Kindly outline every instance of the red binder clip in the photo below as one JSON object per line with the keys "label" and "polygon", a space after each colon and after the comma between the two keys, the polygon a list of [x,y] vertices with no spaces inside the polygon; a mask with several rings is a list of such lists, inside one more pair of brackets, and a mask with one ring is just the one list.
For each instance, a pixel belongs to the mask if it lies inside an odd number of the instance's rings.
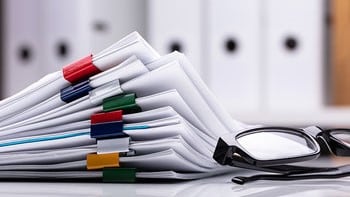
{"label": "red binder clip", "polygon": [[63,75],[66,80],[73,84],[74,83],[81,81],[100,72],[102,72],[93,64],[92,59],[92,54],[91,54],[86,57],[83,58],[78,61],[75,62],[68,65],[63,68]]}
{"label": "red binder clip", "polygon": [[95,124],[102,123],[118,121],[122,121],[122,110],[116,110],[118,111],[114,111],[103,113],[98,113],[91,115],[90,120],[91,118],[91,124]]}

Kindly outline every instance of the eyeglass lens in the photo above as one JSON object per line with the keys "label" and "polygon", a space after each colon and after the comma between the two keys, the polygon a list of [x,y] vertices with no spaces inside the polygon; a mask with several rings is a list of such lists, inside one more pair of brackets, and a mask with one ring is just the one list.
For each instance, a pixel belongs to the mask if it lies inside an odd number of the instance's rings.
{"label": "eyeglass lens", "polygon": [[311,140],[305,136],[295,133],[291,132],[287,132],[283,130],[261,130],[263,131],[254,132],[237,137],[238,142],[250,155],[256,159],[261,160],[270,160],[283,159],[297,157],[306,156],[315,153],[318,149],[316,144]]}
{"label": "eyeglass lens", "polygon": [[349,131],[335,130],[337,131],[333,131],[329,134],[333,137],[337,139],[345,145],[350,148],[350,133]]}

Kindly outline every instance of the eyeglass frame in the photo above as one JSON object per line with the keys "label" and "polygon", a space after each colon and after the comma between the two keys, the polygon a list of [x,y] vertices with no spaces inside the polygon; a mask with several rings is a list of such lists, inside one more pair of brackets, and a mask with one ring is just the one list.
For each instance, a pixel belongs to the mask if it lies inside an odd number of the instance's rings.
{"label": "eyeglass frame", "polygon": [[[262,171],[275,172],[287,174],[310,171],[308,170],[315,171],[325,168],[315,168],[287,165],[285,164],[310,160],[318,158],[321,152],[321,142],[317,139],[321,139],[331,153],[340,156],[350,156],[350,148],[336,138],[331,135],[331,132],[338,131],[338,130],[350,132],[350,129],[345,129],[341,128],[324,130],[319,127],[313,126],[302,129],[300,129],[285,127],[261,127],[245,130],[236,134],[232,134],[220,137],[214,152],[213,157],[219,164],[226,165]],[[244,148],[237,140],[238,138],[253,132],[268,131],[269,129],[272,133],[274,131],[286,132],[301,135],[307,138],[309,143],[311,141],[316,148],[315,152],[303,156],[289,157],[280,159],[264,160],[260,160],[256,158],[247,151]]]}

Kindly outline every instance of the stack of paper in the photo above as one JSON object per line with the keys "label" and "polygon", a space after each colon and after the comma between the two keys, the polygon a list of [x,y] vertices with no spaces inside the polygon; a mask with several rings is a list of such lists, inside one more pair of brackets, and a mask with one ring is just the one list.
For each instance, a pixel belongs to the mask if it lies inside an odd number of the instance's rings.
{"label": "stack of paper", "polygon": [[15,95],[0,102],[0,178],[27,179],[67,179],[102,180],[106,182],[132,182],[140,178],[195,179],[225,172],[232,169],[218,165],[212,158],[213,153],[218,137],[224,134],[242,129],[246,126],[232,119],[221,107],[184,55],[176,52],[160,57],[138,33],[134,32],[96,55],[90,55],[65,67],[60,71],[48,75]]}

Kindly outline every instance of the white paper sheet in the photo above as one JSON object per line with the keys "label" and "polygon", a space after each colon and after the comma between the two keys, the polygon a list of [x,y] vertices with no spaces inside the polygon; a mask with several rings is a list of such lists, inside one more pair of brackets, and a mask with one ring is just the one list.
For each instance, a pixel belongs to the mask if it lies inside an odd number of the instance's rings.
{"label": "white paper sheet", "polygon": [[218,118],[225,126],[230,131],[234,132],[241,129],[246,128],[246,125],[232,118],[216,98],[216,96],[212,93],[196,71],[194,67],[184,54],[183,54],[176,51],[166,55],[153,62],[150,64],[146,65],[150,70],[154,70],[174,61],[178,61],[179,65],[181,66],[183,70],[201,95],[211,109]]}
{"label": "white paper sheet", "polygon": [[57,150],[51,149],[46,150],[26,151],[15,152],[1,153],[0,156],[0,165],[26,165],[53,164],[68,162],[77,161],[86,159],[86,155],[90,153],[95,153],[97,148],[95,144],[90,146],[84,146],[64,148],[56,149]]}
{"label": "white paper sheet", "polygon": [[167,170],[171,170],[187,172],[205,172],[209,169],[201,167],[190,162],[185,159],[175,151],[173,149],[169,149],[164,151],[146,155],[127,157],[121,157],[120,162],[122,166],[134,167],[145,171],[149,171],[160,170],[158,171]]}
{"label": "white paper sheet", "polygon": [[172,107],[179,114],[193,125],[200,129],[200,130],[205,131],[207,130],[204,125],[196,116],[191,109],[183,99],[177,91],[177,90],[173,89],[168,91],[162,92],[139,98],[136,99],[136,103],[144,110],[149,110],[161,107],[168,106]]}
{"label": "white paper sheet", "polygon": [[157,152],[164,151],[168,149],[172,149],[174,150],[185,159],[199,166],[206,168],[211,168],[218,167],[218,164],[210,157],[207,156],[209,155],[204,155],[194,149],[180,136],[174,136],[174,137],[156,140],[147,141],[141,142],[135,142],[131,144],[130,144],[129,148],[133,150],[135,150],[135,154],[138,155],[142,155],[149,154]]}
{"label": "white paper sheet", "polygon": [[86,110],[64,116],[57,118],[31,124],[22,126],[17,128],[13,128],[4,130],[0,130],[0,136],[3,136],[18,133],[23,132],[40,129],[45,129],[43,128],[58,126],[66,124],[90,119],[91,114],[98,112],[100,112],[100,108],[92,108]]}
{"label": "white paper sheet", "polygon": [[43,170],[85,170],[86,168],[86,160],[80,160],[82,161],[63,162],[62,162],[55,164],[44,164],[40,165],[36,164],[32,165],[28,164],[24,165],[0,165],[0,171],[5,170],[23,171],[28,170],[42,171]]}
{"label": "white paper sheet", "polygon": [[[190,130],[187,125],[184,124],[184,122],[180,122],[182,123],[172,125],[152,128],[139,130],[124,130],[124,133],[128,134],[131,138],[132,140],[137,141],[153,140],[158,139],[167,138],[176,136],[181,135],[185,141],[189,144],[191,144],[194,149],[201,153],[205,155],[212,155],[213,147],[203,141],[200,136],[195,133],[193,133],[193,130]],[[180,121],[182,120],[177,117],[174,117],[174,119],[178,119]]]}
{"label": "white paper sheet", "polygon": [[185,73],[182,69],[178,62],[175,61],[136,78],[125,83],[121,86],[124,92],[136,92],[140,96],[146,96],[154,94],[171,89],[176,89],[185,101],[191,108],[194,113],[208,129],[208,135],[217,137],[223,134],[232,132],[225,127],[220,121],[210,108],[199,92]]}
{"label": "white paper sheet", "polygon": [[[0,147],[0,153],[9,152],[20,151],[35,150],[48,149],[69,148],[79,146],[91,145],[96,144],[96,139],[91,138],[89,134],[85,135],[79,135],[71,137],[55,139],[56,140],[42,140],[44,141],[39,140],[29,143],[24,143],[7,146],[4,146]],[[77,133],[86,132],[86,130],[76,130],[78,131],[66,132],[66,134],[73,134]],[[4,143],[11,142],[14,140],[3,140],[0,142]],[[31,140],[31,137],[25,137],[24,140],[27,139]],[[63,134],[58,134],[56,135],[60,136]]]}
{"label": "white paper sheet", "polygon": [[[69,131],[84,129],[89,129],[91,124],[89,119],[74,122],[66,121],[68,122],[63,124],[57,125],[55,124],[56,119],[54,119],[52,125],[55,125],[36,129],[34,126],[41,127],[41,124],[39,123],[32,124],[30,127],[34,128],[34,129],[29,130],[25,130],[29,128],[21,127],[22,129],[26,129],[21,131],[20,128],[15,129],[17,132],[12,133],[8,135],[1,136],[0,139],[2,140],[11,139],[29,136],[35,136],[47,134],[58,133]],[[138,125],[143,124],[146,122],[167,118],[178,115],[178,114],[173,108],[169,107],[164,107],[150,110],[132,114],[127,114],[123,115],[123,120],[126,126],[131,124]],[[90,114],[89,110],[83,112],[79,112],[75,115],[72,114],[70,115],[80,117],[81,113],[85,113]]]}

